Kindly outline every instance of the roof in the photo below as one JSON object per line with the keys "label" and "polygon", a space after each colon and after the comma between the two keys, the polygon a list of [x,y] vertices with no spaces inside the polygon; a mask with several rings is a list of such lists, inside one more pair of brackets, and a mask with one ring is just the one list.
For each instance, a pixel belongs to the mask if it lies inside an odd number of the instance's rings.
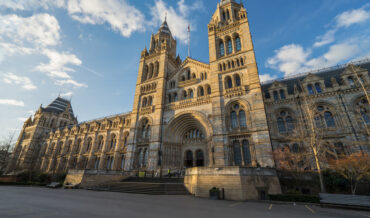
{"label": "roof", "polygon": [[171,32],[167,23],[166,20],[165,20],[160,27],[158,31],[159,33],[163,33],[171,35]]}
{"label": "roof", "polygon": [[57,97],[54,101],[45,108],[42,110],[46,112],[51,112],[59,114],[65,111],[67,107],[69,107],[69,111],[71,116],[74,117],[74,114],[72,109],[71,102],[67,100],[60,97]]}
{"label": "roof", "polygon": [[[332,78],[333,76],[339,85],[343,85],[343,82],[341,78],[341,75],[344,71],[347,66],[348,65],[342,65],[342,66],[335,68],[331,68],[328,70],[318,71],[317,73],[313,73],[313,75],[320,77],[324,79],[325,87],[332,87],[331,77]],[[287,86],[288,90],[288,94],[293,94],[294,92],[294,85],[298,83],[298,80],[302,81],[303,79],[307,77],[308,73],[306,73],[295,77],[284,79],[278,80],[274,80]],[[365,62],[361,62],[358,64],[353,64],[364,69],[367,69],[369,73],[370,71],[370,60]],[[263,93],[267,94],[268,89],[270,88],[274,81],[270,81],[266,83],[264,83],[261,85]],[[299,88],[299,85],[296,86]]]}

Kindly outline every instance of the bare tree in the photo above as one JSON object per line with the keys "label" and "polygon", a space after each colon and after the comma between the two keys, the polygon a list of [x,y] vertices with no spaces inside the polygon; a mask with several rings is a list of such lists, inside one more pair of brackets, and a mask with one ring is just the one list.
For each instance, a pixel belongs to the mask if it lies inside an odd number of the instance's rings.
{"label": "bare tree", "polygon": [[6,170],[8,163],[10,159],[11,152],[14,146],[14,140],[15,132],[11,132],[7,135],[9,136],[4,137],[2,141],[0,143],[0,173],[4,172]]}

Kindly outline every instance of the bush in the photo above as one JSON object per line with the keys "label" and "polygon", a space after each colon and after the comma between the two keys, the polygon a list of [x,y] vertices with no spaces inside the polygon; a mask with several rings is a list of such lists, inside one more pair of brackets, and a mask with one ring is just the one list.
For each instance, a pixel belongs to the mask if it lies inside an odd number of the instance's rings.
{"label": "bush", "polygon": [[269,199],[271,200],[278,201],[282,201],[299,202],[316,203],[320,203],[320,199],[318,196],[304,195],[269,195]]}

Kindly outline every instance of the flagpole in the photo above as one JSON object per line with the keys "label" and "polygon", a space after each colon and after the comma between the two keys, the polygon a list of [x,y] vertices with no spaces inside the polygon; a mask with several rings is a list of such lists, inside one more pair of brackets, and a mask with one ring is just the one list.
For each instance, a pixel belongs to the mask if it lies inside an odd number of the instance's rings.
{"label": "flagpole", "polygon": [[190,57],[190,23],[188,26],[188,57]]}

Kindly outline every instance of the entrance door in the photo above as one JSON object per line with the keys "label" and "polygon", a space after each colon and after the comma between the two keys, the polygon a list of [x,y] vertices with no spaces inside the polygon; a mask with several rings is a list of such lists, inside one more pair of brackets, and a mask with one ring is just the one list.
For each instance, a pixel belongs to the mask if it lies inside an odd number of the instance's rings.
{"label": "entrance door", "polygon": [[197,150],[196,153],[196,166],[204,166],[204,154],[202,150]]}
{"label": "entrance door", "polygon": [[185,155],[185,164],[184,162],[185,167],[193,167],[193,152],[189,150],[188,150]]}

